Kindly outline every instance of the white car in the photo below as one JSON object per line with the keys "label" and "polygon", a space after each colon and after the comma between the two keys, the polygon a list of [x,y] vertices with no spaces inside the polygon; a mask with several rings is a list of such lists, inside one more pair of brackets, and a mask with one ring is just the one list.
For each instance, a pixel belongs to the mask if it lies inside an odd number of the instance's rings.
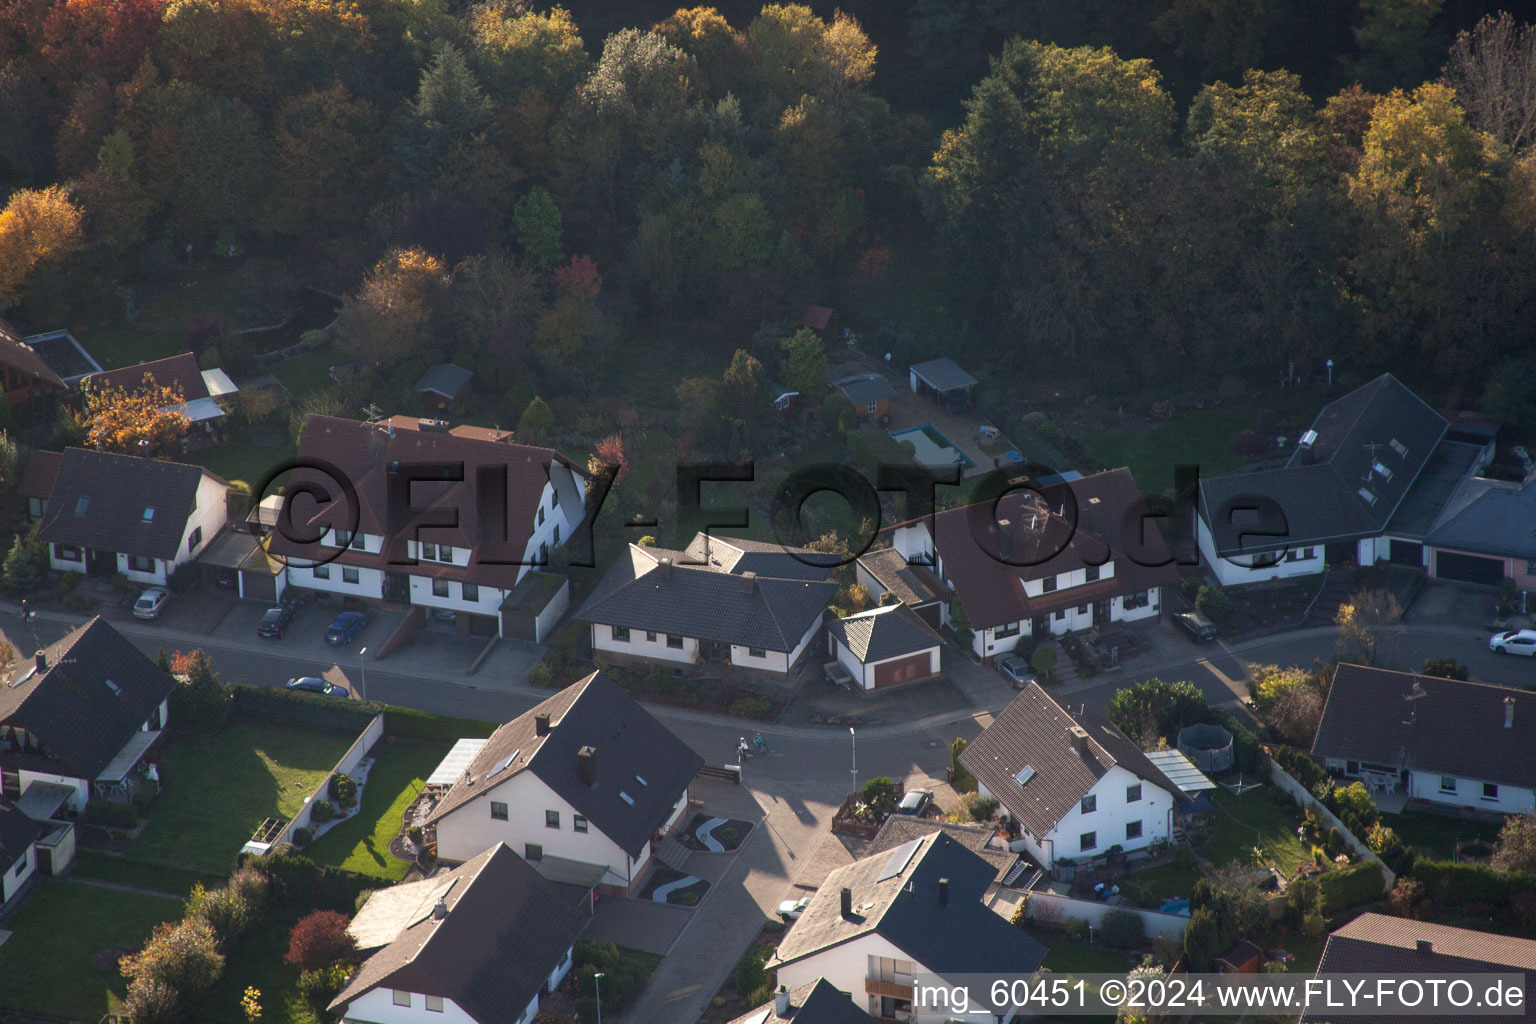
{"label": "white car", "polygon": [[170,593],[166,588],[152,587],[143,591],[133,606],[133,616],[142,619],[157,619],[170,597]]}
{"label": "white car", "polygon": [[798,919],[811,902],[811,896],[805,896],[795,900],[788,900],[781,903],[778,908],[778,915],[783,921],[788,922]]}
{"label": "white car", "polygon": [[1527,656],[1536,656],[1536,630],[1528,630],[1508,631],[1497,634],[1490,638],[1489,647],[1492,652],[1503,654],[1515,654]]}

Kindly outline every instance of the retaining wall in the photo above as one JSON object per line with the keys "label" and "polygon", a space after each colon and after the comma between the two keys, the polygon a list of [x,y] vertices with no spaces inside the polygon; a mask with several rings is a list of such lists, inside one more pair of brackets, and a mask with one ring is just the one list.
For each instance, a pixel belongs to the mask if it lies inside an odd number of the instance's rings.
{"label": "retaining wall", "polygon": [[1029,892],[1027,917],[1042,923],[1062,925],[1070,918],[1081,918],[1096,929],[1101,928],[1104,914],[1114,910],[1124,910],[1139,916],[1143,921],[1146,935],[1149,939],[1168,938],[1182,940],[1189,917],[1123,905],[1116,905],[1094,900],[1086,900],[1038,890]]}
{"label": "retaining wall", "polygon": [[351,774],[366,755],[383,736],[385,729],[385,720],[382,712],[373,718],[333,768],[330,774],[306,801],[303,807],[269,843],[248,843],[242,852],[253,852],[263,855],[269,853],[272,847],[282,843],[291,843],[293,834],[297,829],[310,827],[312,808],[317,801],[329,799],[329,785],[331,776],[342,774]]}
{"label": "retaining wall", "polygon": [[1365,843],[1348,828],[1339,817],[1314,796],[1305,786],[1287,772],[1271,757],[1270,762],[1270,779],[1271,783],[1294,798],[1300,805],[1316,813],[1326,824],[1337,830],[1344,843],[1361,858],[1376,863],[1382,873],[1386,890],[1390,891],[1395,884],[1396,876]]}

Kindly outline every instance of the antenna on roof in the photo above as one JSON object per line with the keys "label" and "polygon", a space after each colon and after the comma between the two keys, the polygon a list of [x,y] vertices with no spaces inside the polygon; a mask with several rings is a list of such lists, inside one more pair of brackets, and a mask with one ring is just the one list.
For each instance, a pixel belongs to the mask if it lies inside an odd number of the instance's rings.
{"label": "antenna on roof", "polygon": [[1416,723],[1416,702],[1425,698],[1429,695],[1423,688],[1419,681],[1415,680],[1411,692],[1403,697],[1404,701],[1408,703],[1410,718],[1402,724],[1412,725]]}
{"label": "antenna on roof", "polygon": [[372,424],[376,424],[384,418],[384,413],[375,403],[369,403],[360,410],[363,414],[367,423]]}
{"label": "antenna on roof", "polygon": [[1377,450],[1385,446],[1379,443],[1367,442],[1361,445],[1366,450],[1373,461],[1376,460]]}

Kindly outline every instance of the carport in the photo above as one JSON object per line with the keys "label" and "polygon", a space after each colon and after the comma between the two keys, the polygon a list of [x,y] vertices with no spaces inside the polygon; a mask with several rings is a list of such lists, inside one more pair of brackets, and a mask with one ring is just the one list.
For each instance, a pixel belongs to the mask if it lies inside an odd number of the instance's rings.
{"label": "carport", "polygon": [[1504,563],[1503,559],[1436,550],[1434,576],[1440,579],[1492,586],[1497,586],[1504,577]]}
{"label": "carport", "polygon": [[265,549],[263,538],[230,530],[224,532],[211,543],[198,560],[210,577],[209,582],[216,584],[219,576],[226,573],[235,573],[236,589],[239,597],[275,605],[284,592],[286,584],[286,567],[270,559]]}
{"label": "carport", "polygon": [[963,413],[971,408],[971,390],[978,381],[946,356],[914,365],[910,369],[910,384],[912,392],[932,399],[945,410],[952,413]]}

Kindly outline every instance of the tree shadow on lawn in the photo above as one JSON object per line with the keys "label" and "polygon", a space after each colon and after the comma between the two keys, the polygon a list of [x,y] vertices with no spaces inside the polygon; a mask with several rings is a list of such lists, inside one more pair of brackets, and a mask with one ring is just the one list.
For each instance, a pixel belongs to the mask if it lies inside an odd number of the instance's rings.
{"label": "tree shadow on lawn", "polygon": [[307,849],[305,854],[318,863],[388,880],[402,880],[411,867],[411,863],[397,860],[388,853],[389,843],[400,833],[404,813],[421,791],[427,777],[451,748],[450,744],[421,740],[396,740],[382,752],[368,774],[360,804],[349,819],[334,827]]}

